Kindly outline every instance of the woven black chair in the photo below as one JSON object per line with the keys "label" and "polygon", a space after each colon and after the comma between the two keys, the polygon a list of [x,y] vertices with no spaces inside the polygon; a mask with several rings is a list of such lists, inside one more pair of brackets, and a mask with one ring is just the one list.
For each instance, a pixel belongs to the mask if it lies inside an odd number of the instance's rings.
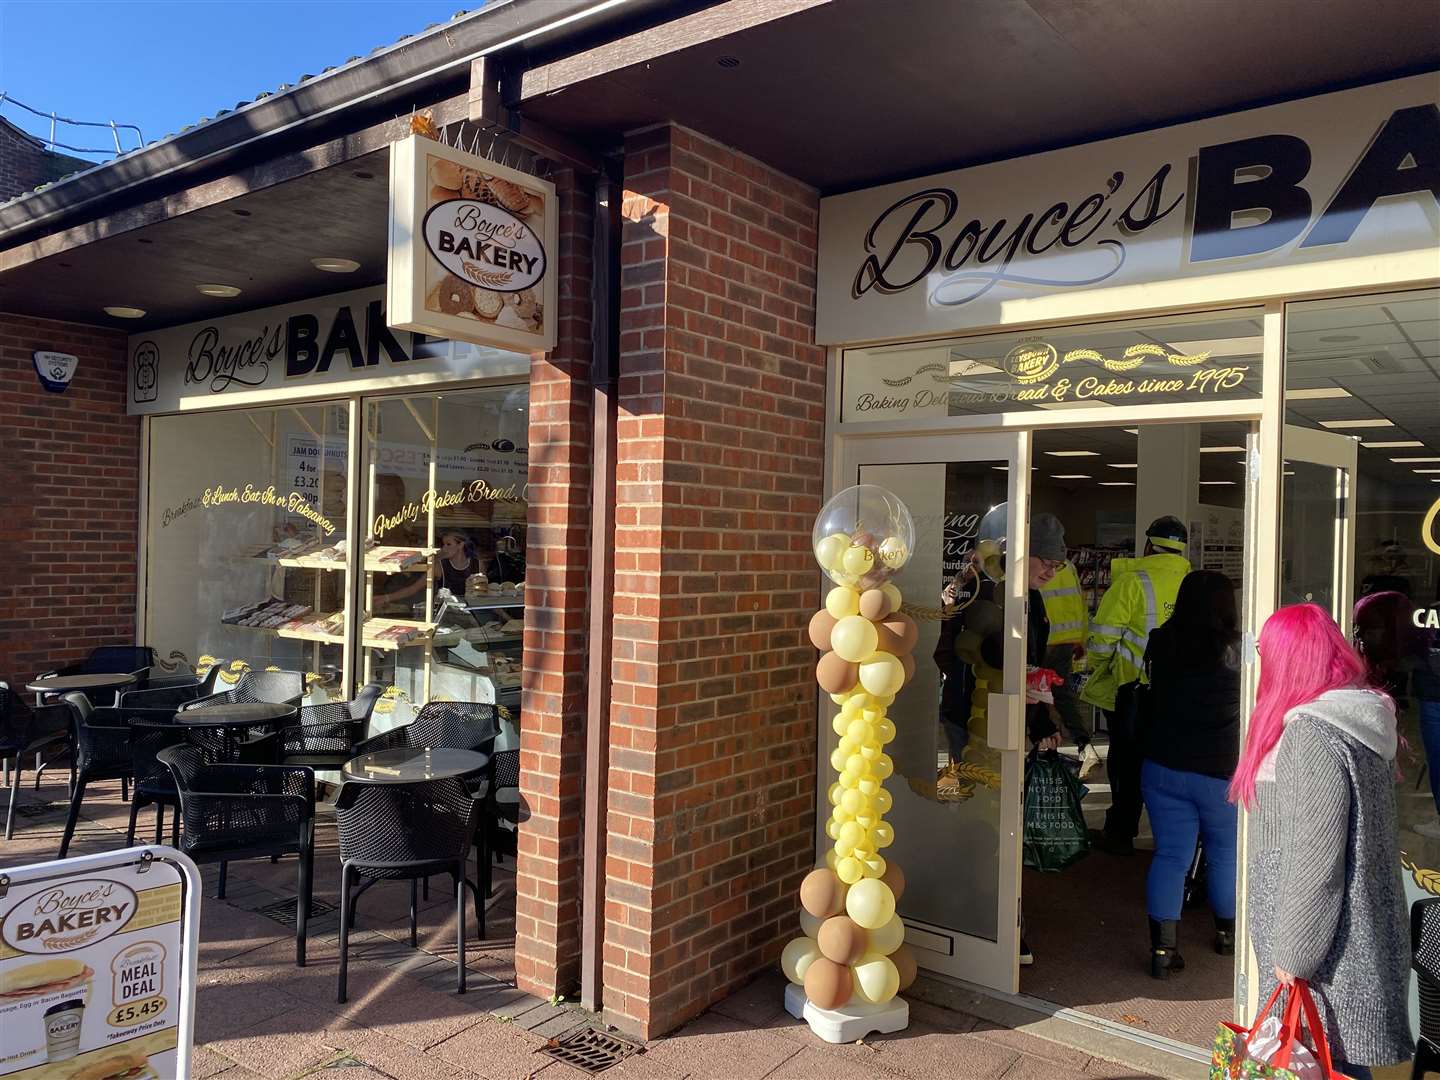
{"label": "woven black chair", "polygon": [[516,748],[492,753],[484,826],[488,832],[488,839],[480,851],[483,895],[489,897],[492,892],[490,856],[503,857],[503,853],[516,854],[516,832],[501,826],[502,821],[518,826],[522,818],[522,806],[519,794],[520,750]]}
{"label": "woven black chair", "polygon": [[364,739],[364,734],[375,705],[383,692],[383,686],[374,682],[364,685],[351,702],[337,702],[301,707],[299,715],[299,724],[280,729],[280,758],[287,764],[304,764],[312,767],[337,769],[356,755],[354,749],[356,742]]}
{"label": "woven black chair", "polygon": [[165,711],[126,709],[111,707],[95,708],[86,715],[76,703],[68,700],[64,703],[71,711],[75,728],[76,747],[75,762],[76,773],[71,792],[70,805],[59,851],[58,858],[65,858],[77,824],[87,785],[96,781],[120,779],[127,782],[132,776],[131,724],[136,721],[164,719],[168,715]]}
{"label": "woven black chair", "polygon": [[213,694],[224,663],[218,662],[202,677],[192,675],[149,679],[145,689],[121,691],[118,704],[122,707],[151,708],[167,708],[174,711],[188,703]]}
{"label": "woven black chair", "polygon": [[474,840],[481,809],[462,780],[454,778],[405,784],[343,783],[337,797],[336,812],[342,868],[338,1002],[347,1001],[348,947],[357,896],[351,894],[357,878],[368,877],[361,890],[377,881],[408,880],[411,885],[411,944],[416,946],[416,882],[433,874],[449,873],[454,881],[457,904],[457,993],[465,993],[465,889],[473,891],[476,917],[484,937],[484,907],[477,889],[466,877],[469,852]]}
{"label": "woven black chair", "polygon": [[126,645],[122,646],[101,646],[93,649],[86,658],[51,672],[44,673],[39,677],[121,673],[134,675],[136,679],[135,689],[144,688],[150,668],[155,664],[155,652],[151,647]]}
{"label": "woven black chair", "polygon": [[200,748],[179,744],[159,751],[156,758],[172,770],[180,799],[183,829],[179,848],[198,863],[219,862],[220,868],[219,896],[223,898],[227,863],[239,859],[299,854],[296,932],[296,965],[305,966],[307,922],[313,895],[313,824],[315,785],[313,770],[302,766],[271,766],[228,764],[207,764]]}
{"label": "woven black chair", "polygon": [[1430,1072],[1440,1072],[1440,896],[1417,900],[1411,908],[1412,968],[1416,975],[1419,1004],[1419,1034],[1412,1066],[1411,1080],[1417,1080]]}
{"label": "woven black chair", "polygon": [[155,844],[163,843],[165,811],[168,806],[172,811],[172,846],[178,846],[180,819],[180,799],[173,773],[158,757],[160,750],[187,743],[187,731],[173,719],[158,711],[154,718],[132,721],[130,744],[133,788],[127,835],[127,847],[134,845],[139,811],[152,804],[156,807]]}
{"label": "woven black chair", "polygon": [[470,750],[489,754],[499,733],[496,705],[468,702],[431,702],[424,705],[411,723],[399,727],[354,744],[352,757],[388,749],[439,747]]}
{"label": "woven black chair", "polygon": [[181,711],[228,703],[266,703],[299,705],[305,693],[304,673],[294,671],[252,671],[244,673],[234,688],[194,699],[180,706]]}
{"label": "woven black chair", "polygon": [[[5,829],[5,839],[13,838],[16,797],[23,780],[23,764],[27,757],[70,745],[74,708],[65,702],[32,708],[5,684],[0,684],[0,760],[4,761],[9,774],[10,790]],[[72,786],[75,775],[72,767]]]}

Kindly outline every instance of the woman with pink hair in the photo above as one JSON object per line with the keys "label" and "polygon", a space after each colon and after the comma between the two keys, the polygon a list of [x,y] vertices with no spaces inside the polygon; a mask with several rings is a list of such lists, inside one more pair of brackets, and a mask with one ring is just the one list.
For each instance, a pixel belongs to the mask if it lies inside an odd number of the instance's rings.
{"label": "woman with pink hair", "polygon": [[1259,638],[1261,672],[1257,699],[1244,748],[1230,788],[1231,798],[1249,807],[1249,928],[1259,963],[1262,1001],[1278,982],[1307,981],[1319,1006],[1338,1072],[1368,1080],[1371,1067],[1408,1061],[1413,1052],[1407,1005],[1409,943],[1398,849],[1394,777],[1397,737],[1394,706],[1388,695],[1370,687],[1366,668],[1323,607],[1303,604],[1281,609],[1268,620]]}

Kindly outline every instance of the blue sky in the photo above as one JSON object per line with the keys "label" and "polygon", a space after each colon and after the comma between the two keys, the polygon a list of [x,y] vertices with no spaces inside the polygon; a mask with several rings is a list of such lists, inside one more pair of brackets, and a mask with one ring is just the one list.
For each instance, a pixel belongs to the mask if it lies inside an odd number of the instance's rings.
{"label": "blue sky", "polygon": [[[147,143],[269,90],[376,48],[481,4],[481,0],[190,0],[178,3],[147,0],[0,0],[0,90],[36,109],[79,120],[138,124]],[[59,126],[56,139],[81,147],[114,147],[109,129]],[[6,102],[0,105],[0,117],[46,139],[50,124]],[[121,133],[124,147],[134,147],[134,133]],[[81,155],[103,161],[106,155]]]}

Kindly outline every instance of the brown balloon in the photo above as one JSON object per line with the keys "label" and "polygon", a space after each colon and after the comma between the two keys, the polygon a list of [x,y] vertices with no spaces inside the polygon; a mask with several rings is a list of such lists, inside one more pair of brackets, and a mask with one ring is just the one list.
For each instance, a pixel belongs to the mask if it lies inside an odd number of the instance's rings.
{"label": "brown balloon", "polygon": [[914,982],[917,975],[917,961],[910,947],[906,944],[902,943],[889,957],[899,973],[899,979],[898,990],[902,992],[910,987]]}
{"label": "brown balloon", "polygon": [[808,633],[809,639],[816,649],[823,653],[830,651],[830,635],[837,621],[828,611],[822,608],[813,615],[808,626]]}
{"label": "brown balloon", "polygon": [[883,620],[877,627],[880,640],[879,649],[890,652],[897,656],[902,656],[912,651],[918,640],[918,627],[910,617],[902,612],[894,612]]}
{"label": "brown balloon", "polygon": [[827,693],[836,694],[847,692],[857,684],[860,666],[845,660],[832,651],[822,656],[816,666],[816,679],[821,688]]}
{"label": "brown balloon", "polygon": [[906,885],[905,876],[898,862],[894,860],[887,860],[885,872],[881,876],[880,880],[889,887],[897,903],[903,895]]}
{"label": "brown balloon", "polygon": [[835,1009],[849,1001],[854,991],[851,969],[821,956],[811,963],[805,975],[804,988],[807,999],[818,1007],[824,1009]]}
{"label": "brown balloon", "polygon": [[913,656],[910,652],[905,654],[901,654],[898,658],[904,670],[905,676],[905,683],[909,684],[915,676],[916,664]]}
{"label": "brown balloon", "polygon": [[822,955],[838,964],[853,965],[865,954],[869,939],[868,933],[846,915],[838,915],[825,920],[817,934],[817,944]]}
{"label": "brown balloon", "polygon": [[801,906],[812,916],[819,919],[827,919],[843,911],[848,888],[833,871],[822,867],[811,872],[803,879],[800,889]]}
{"label": "brown balloon", "polygon": [[890,597],[881,589],[876,588],[867,590],[860,595],[859,606],[859,612],[863,617],[876,622],[882,620],[891,613]]}

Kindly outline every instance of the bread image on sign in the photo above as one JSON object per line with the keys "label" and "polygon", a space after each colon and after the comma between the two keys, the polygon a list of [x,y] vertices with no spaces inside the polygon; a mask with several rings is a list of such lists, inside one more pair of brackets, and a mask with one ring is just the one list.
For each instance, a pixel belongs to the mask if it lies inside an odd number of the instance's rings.
{"label": "bread image on sign", "polygon": [[140,1050],[122,1049],[107,1051],[82,1065],[77,1065],[74,1070],[66,1074],[66,1080],[156,1080],[156,1074],[149,1064],[148,1056]]}

